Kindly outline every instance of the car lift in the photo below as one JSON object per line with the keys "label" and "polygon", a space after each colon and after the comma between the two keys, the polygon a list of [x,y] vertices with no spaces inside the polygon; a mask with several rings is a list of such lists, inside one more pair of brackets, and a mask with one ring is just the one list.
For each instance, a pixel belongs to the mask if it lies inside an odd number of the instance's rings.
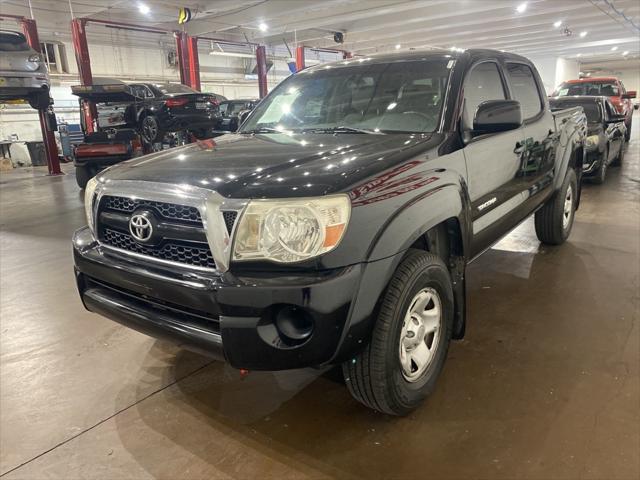
{"label": "car lift", "polygon": [[[52,105],[52,100],[47,109],[38,110],[40,124],[45,152],[49,175],[62,175],[58,155],[58,151],[52,126],[50,123],[49,117],[54,116]],[[0,14],[0,18],[10,18],[14,19],[20,24],[29,46],[37,52],[42,54],[35,20],[21,16],[5,14]]]}
{"label": "car lift", "polygon": [[[181,83],[197,91],[201,91],[199,60],[197,45],[198,40],[215,41],[222,43],[229,43],[255,46],[258,69],[258,78],[260,98],[264,97],[267,92],[266,50],[264,46],[250,43],[241,43],[205,37],[193,37],[182,31],[176,31],[127,23],[87,18],[74,18],[71,23],[71,27],[73,42],[80,79],[82,85],[92,85],[92,79],[89,53],[86,32],[86,24],[92,23],[102,24],[127,30],[156,33],[173,33],[176,43],[176,49]],[[90,107],[88,113],[87,125],[93,122],[95,115],[95,107]]]}

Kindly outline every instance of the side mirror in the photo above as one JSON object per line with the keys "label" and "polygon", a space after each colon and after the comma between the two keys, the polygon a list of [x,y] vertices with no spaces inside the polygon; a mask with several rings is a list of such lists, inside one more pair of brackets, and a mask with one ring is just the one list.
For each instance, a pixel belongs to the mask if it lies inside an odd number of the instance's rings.
{"label": "side mirror", "polygon": [[637,110],[640,108],[640,104],[636,104],[638,103],[634,104],[634,109]]}
{"label": "side mirror", "polygon": [[635,99],[637,94],[637,92],[635,91],[627,91],[627,93],[622,95],[622,98],[625,99]]}
{"label": "side mirror", "polygon": [[520,102],[513,100],[490,100],[481,103],[476,110],[473,123],[473,129],[472,134],[475,136],[489,133],[493,133],[507,131],[519,128],[523,123]]}

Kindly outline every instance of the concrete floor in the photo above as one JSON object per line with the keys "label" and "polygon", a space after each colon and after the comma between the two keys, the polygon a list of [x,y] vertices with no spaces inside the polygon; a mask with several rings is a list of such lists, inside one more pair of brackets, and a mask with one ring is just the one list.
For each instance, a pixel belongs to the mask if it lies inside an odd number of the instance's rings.
{"label": "concrete floor", "polygon": [[539,247],[530,220],[469,267],[470,318],[466,340],[454,343],[436,392],[423,407],[405,419],[389,418],[367,410],[352,400],[334,372],[298,371],[274,373],[252,372],[245,380],[227,366],[151,339],[83,310],[75,290],[69,241],[73,230],[84,224],[83,202],[72,175],[50,178],[35,170],[0,175],[0,237],[1,303],[0,385],[1,389],[0,473],[5,479],[71,478],[371,478],[640,479],[640,297],[640,119],[636,115],[634,133],[623,168],[611,170],[605,186],[586,185],[571,240],[560,248]]}

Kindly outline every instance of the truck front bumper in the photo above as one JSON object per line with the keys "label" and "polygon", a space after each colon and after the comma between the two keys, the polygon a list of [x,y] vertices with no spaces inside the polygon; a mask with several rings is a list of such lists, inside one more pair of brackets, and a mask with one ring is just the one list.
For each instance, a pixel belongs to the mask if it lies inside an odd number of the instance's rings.
{"label": "truck front bumper", "polygon": [[[277,370],[324,365],[333,359],[343,340],[343,334],[352,303],[357,293],[365,264],[358,264],[334,270],[308,273],[268,272],[237,275],[166,266],[110,250],[97,243],[89,228],[85,227],[74,234],[73,248],[78,289],[86,308],[134,329],[153,336],[167,338],[184,347],[217,357],[222,357],[234,367],[258,370]],[[305,328],[292,331],[307,334],[301,339],[287,337],[279,326],[283,314]]]}

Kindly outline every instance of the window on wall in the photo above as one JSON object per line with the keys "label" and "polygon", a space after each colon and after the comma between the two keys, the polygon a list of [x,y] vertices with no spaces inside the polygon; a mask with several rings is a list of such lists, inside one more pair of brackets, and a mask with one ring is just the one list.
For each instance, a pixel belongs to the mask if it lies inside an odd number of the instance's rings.
{"label": "window on wall", "polygon": [[541,112],[543,104],[533,72],[529,66],[523,64],[507,63],[507,72],[512,89],[513,96],[515,100],[519,101],[521,105],[522,115],[525,120],[533,117]]}
{"label": "window on wall", "polygon": [[49,71],[53,73],[68,73],[68,67],[66,57],[65,45],[52,42],[44,42],[40,44],[42,55]]}

